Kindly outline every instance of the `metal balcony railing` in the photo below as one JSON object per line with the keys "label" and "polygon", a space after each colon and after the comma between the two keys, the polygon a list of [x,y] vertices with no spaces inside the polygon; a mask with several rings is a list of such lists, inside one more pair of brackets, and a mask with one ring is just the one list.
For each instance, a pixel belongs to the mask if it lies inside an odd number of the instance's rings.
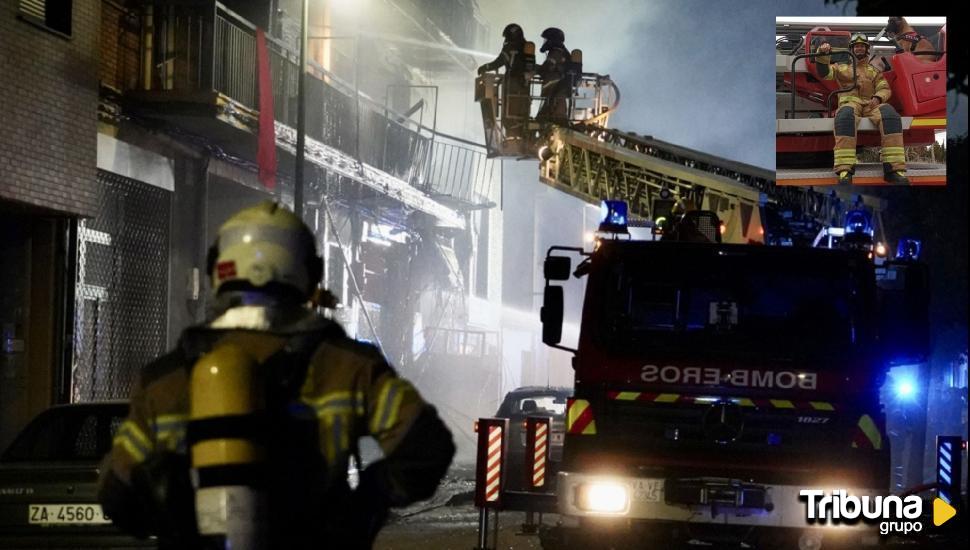
{"label": "metal balcony railing", "polygon": [[433,195],[445,195],[472,204],[490,205],[489,199],[492,195],[492,183],[501,176],[499,164],[493,159],[487,158],[487,152],[484,146],[456,138],[448,137],[439,134],[433,145],[434,149],[430,152],[424,174],[422,190]]}
{"label": "metal balcony railing", "polygon": [[257,109],[258,94],[256,69],[257,63],[255,37],[255,27],[228,11],[216,9],[215,18],[213,52],[213,88],[249,108]]}
{"label": "metal balcony railing", "polygon": [[[474,207],[488,204],[499,169],[487,156],[484,146],[437,132],[388,109],[316,63],[310,62],[305,97],[307,104],[307,135],[431,195],[445,195]],[[249,114],[244,123],[254,126],[258,103],[257,67],[254,25],[218,2],[173,5],[163,2],[144,6],[137,16],[142,29],[151,29],[151,41],[143,41],[141,66],[123,68],[136,74],[120,75],[114,82],[125,90],[134,88],[152,91],[195,92],[216,91]],[[277,122],[296,128],[298,97],[299,55],[279,41],[267,36],[273,93],[274,115]],[[131,26],[132,12],[128,16],[106,17],[102,23]],[[151,63],[150,71],[143,70],[146,63]]]}
{"label": "metal balcony railing", "polygon": [[494,331],[469,330],[440,327],[426,327],[423,336],[425,344],[424,352],[443,355],[464,356],[479,358],[494,357],[501,354],[500,334]]}

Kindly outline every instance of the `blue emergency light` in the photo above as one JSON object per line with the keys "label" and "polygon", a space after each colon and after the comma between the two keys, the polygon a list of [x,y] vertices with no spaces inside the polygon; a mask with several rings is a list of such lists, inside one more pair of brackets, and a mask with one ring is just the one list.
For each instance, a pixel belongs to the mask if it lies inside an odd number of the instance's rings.
{"label": "blue emergency light", "polygon": [[914,396],[916,389],[915,383],[911,379],[905,378],[898,379],[895,384],[895,391],[898,397],[906,400],[910,399]]}
{"label": "blue emergency light", "polygon": [[874,232],[870,215],[864,210],[851,210],[846,212],[844,219],[844,230],[846,235],[854,234],[857,235],[867,235],[872,236]]}
{"label": "blue emergency light", "polygon": [[600,207],[601,217],[599,228],[600,232],[623,233],[628,233],[627,225],[628,215],[628,206],[625,201],[617,200],[603,200]]}
{"label": "blue emergency light", "polygon": [[916,239],[904,238],[899,240],[897,247],[896,260],[913,261],[917,261],[919,258],[921,250],[921,241]]}
{"label": "blue emergency light", "polygon": [[898,403],[903,404],[916,402],[918,396],[922,392],[918,365],[914,364],[903,363],[897,360],[890,363],[902,363],[893,365],[889,370],[885,388],[888,394],[886,397],[893,400]]}

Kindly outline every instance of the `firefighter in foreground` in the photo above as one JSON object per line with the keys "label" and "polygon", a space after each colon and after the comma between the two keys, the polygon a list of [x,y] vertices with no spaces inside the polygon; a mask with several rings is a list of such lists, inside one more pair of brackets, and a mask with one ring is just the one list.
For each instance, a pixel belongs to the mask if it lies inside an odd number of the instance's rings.
{"label": "firefighter in foreground", "polygon": [[[397,376],[376,348],[348,339],[339,326],[309,309],[306,302],[322,276],[322,259],[317,256],[312,233],[293,213],[274,203],[265,202],[234,214],[221,228],[207,261],[218,312],[207,324],[185,330],[176,348],[144,367],[132,390],[130,414],[118,430],[112,449],[102,466],[99,498],[106,513],[123,529],[139,536],[157,535],[163,548],[370,548],[389,508],[431,497],[455,453],[451,436],[432,406],[424,402],[411,384]],[[362,471],[354,491],[348,484],[348,461],[357,455],[357,440],[366,434],[375,437],[385,456]]]}
{"label": "firefighter in foreground", "polygon": [[[896,110],[887,103],[891,95],[890,87],[881,72],[868,63],[870,44],[865,35],[858,32],[851,37],[849,45],[855,67],[856,83],[853,83],[853,66],[847,63],[832,64],[829,55],[820,56],[816,60],[819,77],[826,80],[835,80],[841,88],[855,87],[848,91],[839,93],[839,107],[835,115],[834,128],[835,141],[834,156],[834,170],[838,177],[838,184],[851,184],[856,162],[856,131],[860,117],[867,117],[879,128],[881,135],[881,160],[883,165],[885,182],[892,184],[909,184],[905,174],[905,154],[903,145],[902,122]],[[817,53],[827,54],[831,52],[831,44],[822,43]]]}

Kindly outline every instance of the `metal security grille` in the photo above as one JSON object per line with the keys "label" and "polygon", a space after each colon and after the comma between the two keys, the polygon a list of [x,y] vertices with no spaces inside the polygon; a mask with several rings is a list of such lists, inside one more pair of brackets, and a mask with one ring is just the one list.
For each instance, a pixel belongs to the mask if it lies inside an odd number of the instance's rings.
{"label": "metal security grille", "polygon": [[166,344],[169,248],[170,192],[138,181],[99,170],[100,196],[97,217],[79,222],[74,354],[72,369],[72,402],[127,398],[136,374],[143,365],[163,352]]}

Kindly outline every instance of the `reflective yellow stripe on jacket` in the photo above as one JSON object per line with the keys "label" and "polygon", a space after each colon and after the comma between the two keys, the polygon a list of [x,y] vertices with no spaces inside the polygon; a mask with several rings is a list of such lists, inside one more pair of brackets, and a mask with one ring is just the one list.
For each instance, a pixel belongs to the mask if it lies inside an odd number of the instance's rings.
{"label": "reflective yellow stripe on jacket", "polygon": [[130,456],[136,464],[144,461],[149,453],[154,449],[151,441],[144,431],[135,422],[130,419],[126,419],[121,425],[117,431],[113,440],[114,445],[123,448]]}
{"label": "reflective yellow stripe on jacket", "polygon": [[322,447],[327,460],[332,464],[336,462],[339,455],[348,451],[351,443],[351,434],[355,426],[354,418],[363,417],[365,412],[364,403],[365,396],[363,392],[339,391],[333,391],[316,398],[302,397],[301,401],[313,409],[319,422]]}
{"label": "reflective yellow stripe on jacket", "polygon": [[369,428],[371,432],[375,434],[390,429],[397,422],[401,407],[405,397],[414,394],[410,396],[413,400],[416,391],[411,384],[402,379],[390,378],[382,385],[375,403],[374,413],[370,419]]}
{"label": "reflective yellow stripe on jacket", "polygon": [[188,414],[167,414],[156,417],[152,425],[155,438],[159,447],[174,452],[186,452],[186,433],[188,421]]}

